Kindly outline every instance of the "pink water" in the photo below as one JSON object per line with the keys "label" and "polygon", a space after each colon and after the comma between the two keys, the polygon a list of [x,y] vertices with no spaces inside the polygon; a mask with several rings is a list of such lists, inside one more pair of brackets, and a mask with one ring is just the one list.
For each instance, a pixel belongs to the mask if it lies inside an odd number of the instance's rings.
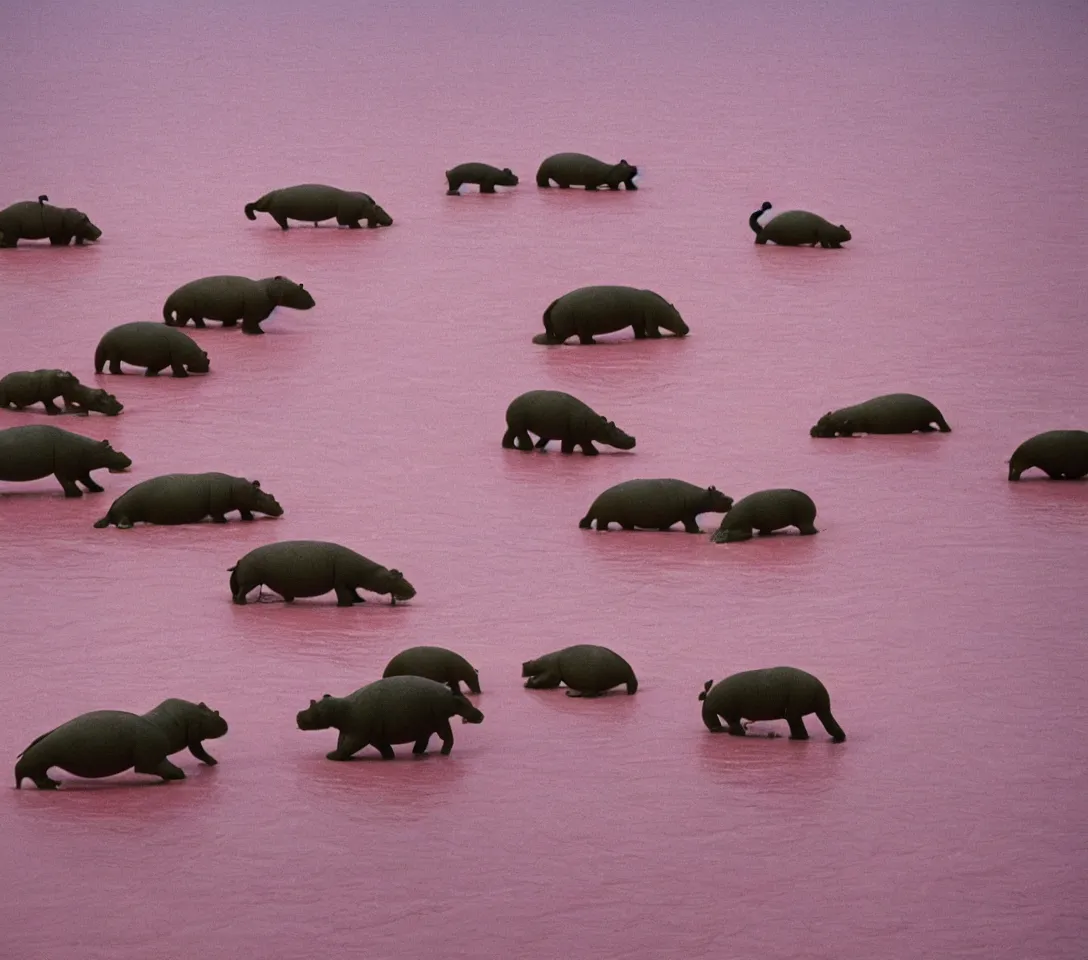
{"label": "pink water", "polygon": [[[4,757],[71,715],[101,707],[145,711],[167,695],[206,700],[231,722],[212,769],[178,754],[189,779],[163,786],[136,775],[7,793],[0,806],[0,956],[30,960],[258,957],[661,958],[1081,960],[1088,952],[1085,590],[1088,484],[1006,483],[1004,460],[1036,431],[1088,426],[1084,385],[1088,10],[1079,2],[791,2],[553,3],[524,9],[484,2],[154,4],[10,5],[2,14],[4,203],[41,194],[88,211],[105,236],[89,249],[25,245],[0,255],[4,371],[58,365],[112,389],[127,406],[121,418],[64,419],[61,426],[111,441],[135,460],[129,476],[99,474],[107,492],[67,501],[52,479],[0,491]],[[451,646],[480,668],[482,726],[456,726],[452,756],[328,763],[336,732],[300,733],[293,717],[313,696],[347,693],[377,677],[393,653],[420,642]],[[117,322],[159,319],[163,298],[185,280],[212,273],[286,274],[314,292],[313,312],[277,311],[260,339],[212,327],[193,334],[212,356],[212,374],[188,379],[93,376],[96,339]],[[736,498],[768,486],[800,486],[818,502],[820,534],[721,546],[682,533],[590,534],[576,524],[597,492],[623,479],[664,475],[717,486]],[[333,599],[232,606],[226,569],[257,544],[293,538],[335,539],[405,573],[420,592],[411,604],[335,608]],[[836,746],[810,717],[811,741],[710,736],[695,697],[706,679],[781,662],[817,672],[850,739]],[[258,478],[286,507],[282,520],[123,531],[90,526],[128,485],[165,472],[207,469]],[[654,287],[675,303],[693,329],[689,339],[545,349],[530,343],[552,298],[590,282]],[[572,391],[639,438],[634,452],[570,458],[501,450],[505,404],[533,387]],[[396,219],[390,230],[291,229],[244,220],[242,206],[272,188],[307,180],[369,191]],[[576,641],[610,644],[635,665],[639,694],[586,701],[521,689],[520,661]],[[945,412],[952,434],[815,442],[807,429],[826,410],[894,390],[924,393]],[[817,211],[854,231],[843,251],[754,247],[746,218],[763,200]],[[639,192],[538,191],[532,179],[540,159],[565,149],[638,164]],[[512,166],[523,184],[498,196],[445,197],[444,168],[470,159]],[[2,414],[2,426],[46,421],[29,412]]]}

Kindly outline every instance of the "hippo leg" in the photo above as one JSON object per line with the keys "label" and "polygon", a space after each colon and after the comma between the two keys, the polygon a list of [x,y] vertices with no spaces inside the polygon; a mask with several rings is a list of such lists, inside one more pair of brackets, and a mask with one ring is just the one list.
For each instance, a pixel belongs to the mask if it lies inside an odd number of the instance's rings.
{"label": "hippo leg", "polygon": [[429,733],[417,739],[413,747],[412,753],[417,756],[425,754],[427,749],[431,734]]}
{"label": "hippo leg", "polygon": [[246,521],[251,521],[254,519],[254,515],[248,510],[242,509],[240,507],[239,512],[241,520]]}
{"label": "hippo leg", "polygon": [[809,736],[803,720],[803,716],[799,714],[794,715],[788,715],[786,718],[790,728],[790,740],[808,740]]}
{"label": "hippo leg", "polygon": [[64,490],[65,497],[72,498],[76,498],[80,497],[84,494],[76,484],[76,478],[67,475],[63,476],[57,475],[57,479]]}
{"label": "hippo leg", "polygon": [[448,718],[445,718],[438,726],[435,732],[442,741],[443,745],[440,751],[442,755],[447,756],[450,754],[454,742],[454,738],[451,726]]}
{"label": "hippo leg", "polygon": [[[182,378],[187,377],[190,375],[181,361],[171,361],[170,366],[172,371],[172,375],[176,378]],[[149,368],[148,375],[152,375]]]}
{"label": "hippo leg", "polygon": [[940,432],[944,433],[951,432],[951,429],[945,420],[942,415],[938,414],[934,419],[934,421],[937,425]]}
{"label": "hippo leg", "polygon": [[36,787],[41,790],[55,790],[59,787],[60,782],[49,778],[45,770],[40,772],[27,772],[26,775],[34,782]]}
{"label": "hippo leg", "polygon": [[816,534],[820,531],[811,523],[806,524],[798,524],[799,534],[803,536],[807,536]]}
{"label": "hippo leg", "polygon": [[631,323],[635,339],[638,340],[645,339],[648,335],[647,327],[643,321],[637,320]]}
{"label": "hippo leg", "polygon": [[829,710],[817,710],[816,715],[834,742],[840,743],[845,741],[846,737],[845,733],[836,721]]}
{"label": "hippo leg", "polygon": [[691,516],[682,519],[684,526],[685,532],[692,534],[698,534],[702,532],[695,516]]}
{"label": "hippo leg", "polygon": [[339,735],[336,749],[326,755],[327,759],[335,761],[347,761],[356,753],[368,745],[369,741],[361,737],[341,731]]}
{"label": "hippo leg", "polygon": [[559,188],[564,190],[570,188],[570,184],[558,181],[556,181]]}
{"label": "hippo leg", "polygon": [[761,528],[756,531],[756,534],[760,537],[773,536],[774,530]]}
{"label": "hippo leg", "polygon": [[[541,450],[546,449],[548,444],[553,438],[547,437],[540,437],[535,445],[536,449],[540,449]],[[530,439],[530,445],[531,443],[531,437]]]}
{"label": "hippo leg", "polygon": [[1064,479],[1069,480],[1078,480],[1082,479],[1086,476],[1088,476],[1088,470],[1080,471],[1072,471],[1066,470],[1063,475]]}
{"label": "hippo leg", "polygon": [[737,542],[749,540],[753,537],[752,529],[742,528],[732,528],[727,531],[725,542]]}
{"label": "hippo leg", "polygon": [[245,318],[242,322],[242,331],[244,334],[255,335],[262,335],[266,332],[260,327],[260,320],[252,320]]}
{"label": "hippo leg", "polygon": [[568,438],[563,438],[561,441],[561,453],[569,455],[574,453],[575,446],[575,442]]}
{"label": "hippo leg", "polygon": [[574,698],[596,698],[602,696],[602,691],[590,691],[584,690],[568,689],[566,692],[566,696]]}
{"label": "hippo leg", "polygon": [[634,182],[633,177],[624,181],[624,185],[626,190],[631,191],[637,190],[638,186]]}
{"label": "hippo leg", "polygon": [[232,318],[226,319],[221,322],[223,328],[232,328],[237,326],[240,318],[234,317]]}
{"label": "hippo leg", "polygon": [[353,586],[338,583],[334,587],[337,597],[337,606],[351,606],[356,603],[366,603],[365,599],[359,596]]}
{"label": "hippo leg", "polygon": [[211,516],[212,522],[217,523],[228,523],[227,519],[224,513],[213,513]]}
{"label": "hippo leg", "polygon": [[160,372],[163,367],[157,367],[149,365],[145,371],[145,377],[151,377],[158,376]]}
{"label": "hippo leg", "polygon": [[582,449],[583,455],[588,456],[594,456],[599,454],[597,448],[593,445],[592,441],[586,441],[579,444]]}
{"label": "hippo leg", "polygon": [[659,339],[662,337],[659,327],[653,323],[647,323],[645,329],[645,334],[648,338]]}
{"label": "hippo leg", "polygon": [[123,515],[118,515],[113,522],[118,529],[131,529],[134,524],[130,517]]}
{"label": "hippo leg", "polygon": [[121,362],[119,358],[115,356],[109,358],[108,365],[109,373],[113,375],[122,375],[123,371],[121,366]]}
{"label": "hippo leg", "polygon": [[584,188],[587,191],[596,191],[598,188],[598,186],[594,184],[586,184]]}
{"label": "hippo leg", "polygon": [[552,671],[548,671],[529,678],[524,685],[526,689],[555,689],[561,684],[561,678],[557,672]]}
{"label": "hippo leg", "polygon": [[217,765],[217,760],[208,753],[199,741],[188,744],[188,748],[193,757],[209,766],[213,766]]}
{"label": "hippo leg", "polygon": [[16,248],[18,241],[18,237],[14,236],[10,239],[7,238],[0,234],[0,248]]}
{"label": "hippo leg", "polygon": [[[620,524],[621,528],[626,531],[635,531],[637,526],[633,523],[626,523],[621,521]],[[599,524],[598,527],[599,530]]]}
{"label": "hippo leg", "polygon": [[593,339],[593,335],[589,333],[578,333],[579,342],[583,345],[595,345],[596,341]]}
{"label": "hippo leg", "polygon": [[[194,327],[201,329],[205,329],[206,325],[203,317],[197,315],[190,318],[193,321]],[[184,323],[180,325],[184,325]]]}
{"label": "hippo leg", "polygon": [[391,744],[386,743],[384,744],[373,744],[379,751],[383,760],[395,760],[395,753]]}
{"label": "hippo leg", "polygon": [[733,736],[746,736],[746,732],[745,728],[741,722],[741,718],[739,717],[725,717],[728,728],[728,733]]}
{"label": "hippo leg", "polygon": [[284,232],[289,229],[287,217],[276,213],[271,213],[271,215]]}
{"label": "hippo leg", "polygon": [[480,184],[479,192],[481,193],[492,194],[496,193],[495,187],[493,183],[489,182],[485,182]]}
{"label": "hippo leg", "polygon": [[51,398],[47,398],[42,401],[48,415],[56,415],[61,413],[61,409],[55,404]]}
{"label": "hippo leg", "polygon": [[459,196],[460,194],[459,189],[461,185],[460,181],[456,182],[450,181],[449,184],[449,188],[447,191],[446,195]]}
{"label": "hippo leg", "polygon": [[141,758],[134,766],[134,772],[158,776],[164,781],[181,780],[186,778],[184,771],[175,765],[166,757],[156,762]]}

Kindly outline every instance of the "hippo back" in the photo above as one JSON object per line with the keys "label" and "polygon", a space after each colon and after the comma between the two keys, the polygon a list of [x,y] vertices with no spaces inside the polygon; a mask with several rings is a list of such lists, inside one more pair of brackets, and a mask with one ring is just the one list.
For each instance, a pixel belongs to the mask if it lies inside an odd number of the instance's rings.
{"label": "hippo back", "polygon": [[396,744],[414,741],[427,734],[434,733],[441,722],[453,715],[454,696],[446,684],[417,676],[405,675],[385,678],[374,682],[358,692],[358,697],[367,713],[367,720],[370,731],[370,742]]}
{"label": "hippo back", "polygon": [[588,644],[568,646],[558,652],[558,665],[563,681],[568,687],[578,690],[606,689],[627,682],[633,678],[633,671],[625,659],[606,647]]}

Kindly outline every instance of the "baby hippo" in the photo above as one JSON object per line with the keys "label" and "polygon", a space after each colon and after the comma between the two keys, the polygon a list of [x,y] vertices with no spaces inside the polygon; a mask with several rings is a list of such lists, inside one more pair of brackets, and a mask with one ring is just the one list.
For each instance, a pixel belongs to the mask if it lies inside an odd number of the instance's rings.
{"label": "baby hippo", "polygon": [[579,528],[590,529],[595,521],[597,530],[607,530],[612,522],[618,523],[624,530],[647,529],[667,531],[677,522],[682,522],[687,533],[701,533],[696,517],[703,512],[728,512],[734,501],[712,485],[706,489],[679,479],[663,479],[638,479],[626,481],[610,487],[596,498],[586,515],[579,522]]}
{"label": "baby hippo", "polygon": [[461,694],[460,682],[464,682],[473,694],[481,694],[477,671],[465,658],[450,650],[436,646],[416,646],[403,651],[392,658],[383,672],[383,678],[408,675],[422,677],[448,685],[454,694]]}
{"label": "baby hippo", "polygon": [[169,474],[140,482],[116,499],[105,516],[95,522],[94,527],[99,529],[114,525],[121,529],[129,529],[137,522],[165,525],[197,523],[210,516],[215,523],[227,523],[225,513],[237,510],[243,521],[253,521],[253,510],[273,517],[282,516],[283,509],[273,496],[261,490],[259,482],[216,472],[195,474]]}
{"label": "baby hippo", "polygon": [[583,644],[570,646],[522,664],[522,677],[528,678],[525,687],[529,689],[554,689],[564,682],[568,688],[567,697],[598,697],[617,685],[625,684],[628,695],[632,695],[637,691],[638,683],[632,668],[621,656],[603,646]]}
{"label": "baby hippo", "polygon": [[223,737],[228,731],[227,722],[202,702],[197,704],[171,697],[143,716],[124,711],[102,710],[82,714],[34,740],[19,756],[15,769],[16,788],[27,777],[40,789],[56,789],[59,784],[47,776],[49,769],[55,766],[81,778],[105,778],[133,768],[136,772],[160,777],[164,781],[185,779],[185,772],[169,761],[167,756],[187,748],[194,757],[210,766],[218,762],[203,749],[202,740]]}
{"label": "baby hippo", "polygon": [[311,700],[308,708],[297,713],[298,729],[306,731],[335,728],[340,731],[336,749],[325,756],[330,760],[345,761],[368,745],[374,746],[385,760],[395,760],[394,744],[412,742],[414,755],[424,755],[431,736],[437,733],[443,742],[442,755],[450,755],[454,741],[450,720],[453,715],[460,715],[465,723],[480,724],[485,717],[465,696],[453,693],[447,685],[417,676],[396,676],[375,681],[342,698],[326,695],[320,700]]}
{"label": "baby hippo", "polygon": [[459,187],[464,184],[478,184],[480,193],[494,194],[496,186],[514,187],[518,185],[519,179],[508,167],[500,169],[485,163],[475,162],[467,162],[459,165],[445,172],[448,183],[447,195],[459,195]]}
{"label": "baby hippo", "polygon": [[816,506],[810,497],[801,491],[790,489],[770,489],[751,494],[737,502],[726,515],[710,538],[712,543],[723,543],[750,540],[753,535],[753,530],[757,530],[760,536],[767,536],[775,531],[791,525],[796,526],[802,536],[818,534],[813,522],[816,515]]}
{"label": "baby hippo", "polygon": [[598,455],[594,441],[624,450],[634,449],[636,440],[583,402],[565,392],[549,390],[533,390],[520,395],[509,404],[506,413],[507,430],[502,439],[503,448],[530,451],[534,448],[531,433],[538,435],[536,449],[545,449],[550,441],[559,440],[563,454],[572,454],[576,446],[580,446],[585,456]]}

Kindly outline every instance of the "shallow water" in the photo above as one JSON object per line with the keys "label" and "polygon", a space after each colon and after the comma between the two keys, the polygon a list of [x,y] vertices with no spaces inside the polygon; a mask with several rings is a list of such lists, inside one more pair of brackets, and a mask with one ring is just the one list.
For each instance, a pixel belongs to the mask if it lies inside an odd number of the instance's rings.
{"label": "shallow water", "polygon": [[[5,203],[39,195],[86,210],[105,233],[98,246],[0,250],[4,371],[59,366],[114,391],[127,407],[122,417],[49,421],[113,443],[135,460],[129,475],[98,475],[107,492],[66,501],[54,479],[0,489],[5,741],[9,763],[36,735],[81,712],[106,707],[144,711],[168,695],[208,701],[232,723],[212,769],[178,754],[189,779],[161,786],[137,775],[6,794],[0,843],[2,955],[29,959],[290,958],[338,949],[380,957],[758,957],[802,960],[936,957],[1061,960],[1086,953],[1084,549],[1088,545],[1088,483],[1006,482],[1006,461],[1018,442],[1044,429],[1085,428],[1083,269],[1087,12],[1077,3],[820,4],[679,2],[664,8],[562,2],[529,11],[485,3],[191,5],[169,10],[126,0],[85,9],[42,4],[3,13]],[[328,763],[336,734],[297,731],[293,714],[322,693],[345,694],[377,677],[396,651],[422,642],[451,646],[480,668],[482,726],[456,726],[452,756]],[[285,274],[314,292],[316,309],[274,313],[263,337],[188,328],[213,359],[205,378],[95,377],[91,360],[99,335],[118,322],[159,319],[165,295],[186,280],[212,273]],[[597,493],[622,479],[674,476],[740,496],[764,487],[799,486],[816,499],[820,533],[724,545],[681,533],[582,532],[576,523]],[[255,545],[298,538],[334,539],[405,573],[420,593],[409,605],[230,604],[227,568]],[[705,680],[782,662],[818,673],[849,740],[836,746],[810,716],[810,741],[710,736],[695,699]],[[167,472],[206,469],[257,478],[286,508],[281,520],[122,531],[90,526],[131,483]],[[545,348],[530,343],[552,298],[587,283],[636,283],[667,295],[693,329],[688,339]],[[587,458],[501,450],[506,403],[534,387],[572,391],[638,438],[636,450]],[[392,229],[353,231],[247,222],[241,207],[274,187],[308,180],[367,190],[395,217]],[[607,643],[633,663],[638,695],[586,700],[521,689],[521,661],[577,641]],[[807,430],[824,411],[893,390],[923,393],[945,412],[952,434],[818,441]],[[745,220],[766,199],[847,224],[855,238],[841,251],[755,247]],[[638,164],[638,192],[540,191],[532,181],[540,159],[565,149]],[[446,197],[442,170],[469,159],[512,166],[522,185],[495,196]],[[46,422],[42,412],[2,413],[2,426]]]}

